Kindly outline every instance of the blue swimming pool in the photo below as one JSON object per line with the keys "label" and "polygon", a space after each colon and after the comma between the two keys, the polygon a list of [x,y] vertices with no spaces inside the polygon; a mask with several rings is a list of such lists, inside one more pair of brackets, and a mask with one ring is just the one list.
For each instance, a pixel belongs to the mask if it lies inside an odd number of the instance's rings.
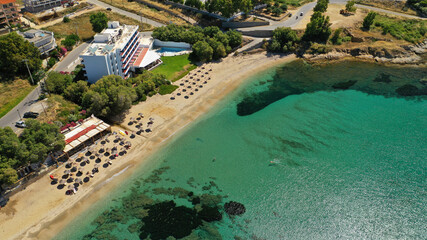
{"label": "blue swimming pool", "polygon": [[189,50],[185,48],[178,48],[166,47],[162,47],[158,50],[156,51],[159,53],[161,53],[172,52],[172,53],[184,51]]}

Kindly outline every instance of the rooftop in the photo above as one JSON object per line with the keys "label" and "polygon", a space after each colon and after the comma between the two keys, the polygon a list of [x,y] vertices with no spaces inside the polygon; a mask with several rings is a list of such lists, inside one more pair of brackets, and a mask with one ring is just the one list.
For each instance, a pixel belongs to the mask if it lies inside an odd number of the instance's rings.
{"label": "rooftop", "polygon": [[0,0],[0,4],[5,4],[14,3],[17,1],[15,0]]}
{"label": "rooftop", "polygon": [[32,29],[25,32],[19,32],[17,33],[24,37],[28,41],[33,43],[48,37],[48,38],[52,37],[53,33],[48,31]]}
{"label": "rooftop", "polygon": [[119,22],[115,21],[112,22],[108,22],[108,28],[99,33],[94,36],[94,40],[90,46],[86,50],[82,55],[87,56],[91,56],[104,55],[116,49],[122,49],[126,44],[129,40],[133,32],[137,30],[139,26],[133,25],[119,25]]}
{"label": "rooftop", "polygon": [[78,125],[70,130],[68,132],[64,133],[66,145],[63,152],[67,152],[79,145],[88,139],[105,130],[111,126],[106,123],[105,123],[101,120],[92,115],[92,116],[86,119],[79,125]]}

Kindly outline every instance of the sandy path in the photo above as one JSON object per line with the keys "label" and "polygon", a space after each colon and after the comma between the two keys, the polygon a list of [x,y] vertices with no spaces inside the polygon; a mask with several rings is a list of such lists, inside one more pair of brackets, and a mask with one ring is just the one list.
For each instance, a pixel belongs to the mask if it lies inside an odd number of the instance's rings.
{"label": "sandy path", "polygon": [[[212,68],[204,78],[212,78],[201,88],[187,99],[182,95],[178,97],[175,92],[176,100],[170,100],[171,95],[161,96],[157,95],[131,108],[122,125],[127,129],[136,130],[135,125],[128,126],[129,117],[137,118],[139,113],[144,113],[143,126],[144,130],[149,117],[155,118],[152,128],[153,132],[149,133],[144,133],[132,140],[134,147],[123,157],[113,161],[113,165],[105,169],[101,169],[90,182],[83,184],[75,195],[65,196],[65,189],[59,191],[56,186],[51,186],[48,175],[29,186],[25,189],[11,197],[10,201],[0,212],[0,233],[1,239],[48,239],[54,236],[76,216],[95,202],[100,199],[119,183],[133,173],[136,165],[144,164],[146,157],[162,146],[177,132],[182,129],[195,119],[207,112],[214,105],[235,89],[248,77],[263,69],[286,62],[294,60],[295,55],[283,56],[275,55],[270,57],[264,53],[256,53],[258,54],[235,57],[231,56],[218,63],[205,64],[203,72]],[[202,74],[198,72],[203,66],[194,70],[182,80],[189,79],[190,74]],[[52,172],[60,175],[64,170],[64,165]],[[121,173],[108,183],[104,181],[116,174]]]}

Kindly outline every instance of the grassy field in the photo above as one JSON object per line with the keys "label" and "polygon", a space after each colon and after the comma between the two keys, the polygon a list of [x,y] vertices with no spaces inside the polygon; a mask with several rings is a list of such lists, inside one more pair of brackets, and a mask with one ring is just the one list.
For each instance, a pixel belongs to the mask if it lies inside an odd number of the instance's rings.
{"label": "grassy field", "polygon": [[[90,23],[90,15],[96,12],[90,12],[70,19],[71,21],[67,23],[61,22],[57,24],[47,27],[46,30],[54,32],[56,38],[61,38],[76,32],[76,27],[79,36],[81,39],[86,40],[91,39],[95,34]],[[121,24],[134,25],[139,25],[139,31],[148,31],[154,28],[150,25],[145,23],[141,24],[141,22],[125,16],[105,10],[100,11],[106,13],[110,21],[120,21]]]}
{"label": "grassy field", "polygon": [[163,57],[160,59],[164,62],[160,66],[153,70],[152,72],[156,73],[160,73],[166,76],[167,79],[173,82],[174,81],[178,80],[188,74],[188,72],[196,68],[197,67],[193,64],[192,64],[188,57],[190,56],[187,54],[183,55],[168,57]]}
{"label": "grassy field", "polygon": [[27,80],[18,79],[10,83],[0,83],[0,118],[4,116],[5,115],[25,98],[35,87],[36,86],[31,86]]}
{"label": "grassy field", "polygon": [[160,95],[164,95],[169,94],[176,90],[176,89],[180,87],[179,86],[173,85],[161,85],[159,88],[159,93]]}
{"label": "grassy field", "polygon": [[[119,0],[99,0],[109,4],[115,7],[134,13],[145,17],[161,23],[168,24],[171,20],[174,24],[183,25],[187,24],[185,21],[168,13],[151,8],[143,4],[136,2],[130,2]],[[151,2],[156,5],[156,4],[160,5],[162,3],[157,3],[153,1]],[[179,10],[173,10],[174,12],[179,13]],[[169,7],[162,4],[162,7]]]}
{"label": "grassy field", "polygon": [[425,36],[427,32],[427,26],[426,22],[422,20],[408,19],[403,19],[390,17],[383,15],[378,14],[375,19],[374,24],[373,31],[382,31],[382,34],[389,34],[396,38],[400,40],[404,40],[412,43],[416,43],[424,40]]}

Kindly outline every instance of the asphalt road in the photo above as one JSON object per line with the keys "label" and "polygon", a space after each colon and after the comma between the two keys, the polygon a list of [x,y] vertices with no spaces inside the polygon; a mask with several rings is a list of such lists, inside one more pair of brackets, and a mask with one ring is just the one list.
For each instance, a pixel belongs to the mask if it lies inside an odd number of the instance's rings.
{"label": "asphalt road", "polygon": [[95,4],[105,8],[111,8],[113,12],[117,12],[118,13],[134,19],[138,21],[143,21],[141,22],[147,23],[155,27],[165,26],[164,24],[157,22],[156,22],[152,20],[133,13],[128,12],[124,10],[117,8],[106,3],[96,0],[87,0],[87,2]]}
{"label": "asphalt road", "polygon": [[79,56],[89,45],[89,43],[85,43],[87,42],[83,43],[76,48],[71,51],[61,62],[59,62],[55,69],[55,71],[60,72],[60,71],[69,72],[73,71],[75,66],[80,63]]}
{"label": "asphalt road", "polygon": [[[305,14],[315,8],[316,2],[311,2],[303,6],[296,11],[295,15],[288,19],[284,21],[280,22],[276,22],[271,25],[247,28],[243,28],[237,29],[243,33],[246,31],[263,30],[273,30],[279,27],[293,27],[297,25],[301,21],[305,18],[311,17]],[[359,8],[363,8],[375,11],[393,15],[407,17],[407,18],[426,19],[421,17],[390,11],[379,8],[356,4],[355,6]],[[330,3],[337,4],[345,4],[350,0],[330,0]],[[299,16],[301,12],[304,13],[303,17]],[[298,19],[296,19],[296,14],[298,14]]]}
{"label": "asphalt road", "polygon": [[[22,118],[24,113],[32,110],[33,106],[37,101],[39,94],[37,94],[41,91],[40,86],[37,86],[33,91],[28,94],[24,100],[23,100],[16,106],[4,116],[0,119],[0,127],[4,127],[8,126],[12,128],[15,132],[17,129],[15,126],[15,122],[19,121],[20,119],[19,115],[20,115]],[[19,114],[18,113],[19,110]]]}

